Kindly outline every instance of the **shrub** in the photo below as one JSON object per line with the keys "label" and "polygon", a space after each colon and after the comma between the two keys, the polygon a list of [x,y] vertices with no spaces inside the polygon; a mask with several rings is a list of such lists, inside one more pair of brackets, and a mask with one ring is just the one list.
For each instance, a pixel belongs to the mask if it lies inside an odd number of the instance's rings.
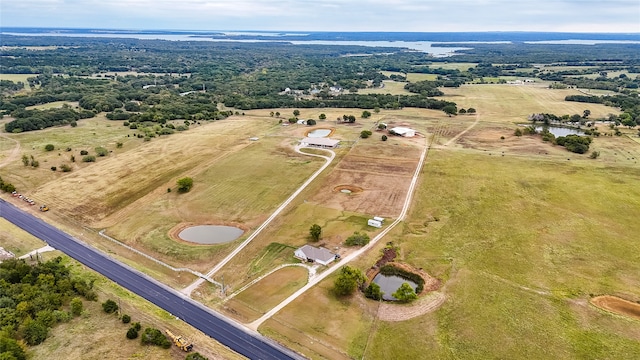
{"label": "shrub", "polygon": [[77,316],[81,315],[83,308],[83,304],[81,299],[77,297],[75,297],[71,300],[70,304],[70,308],[72,316]]}
{"label": "shrub", "polygon": [[129,339],[136,339],[138,336],[138,329],[137,331],[134,327],[130,327],[132,328],[129,328],[126,334],[126,337]]}
{"label": "shrub", "polygon": [[363,130],[362,132],[361,130],[360,137],[364,139],[370,137],[372,134],[372,132],[368,130]]}
{"label": "shrub", "polygon": [[519,128],[518,128],[514,131],[514,135],[519,137],[523,135],[523,133],[521,129]]}
{"label": "shrub", "polygon": [[365,293],[364,291],[366,297],[369,298],[376,300],[381,300],[382,298],[383,293],[379,285],[373,282],[371,282],[369,286],[365,289]]}
{"label": "shrub", "polygon": [[182,178],[177,181],[178,188],[178,192],[183,193],[189,192],[193,185],[193,179],[189,177],[184,177],[186,178]]}
{"label": "shrub", "polygon": [[171,343],[161,331],[157,329],[153,328],[146,328],[141,336],[141,343],[146,346],[147,344],[160,346],[166,349],[171,347]]}
{"label": "shrub", "polygon": [[55,148],[56,147],[52,144],[49,144],[45,145],[45,150],[48,151],[53,151]]}
{"label": "shrub", "polygon": [[116,302],[110,299],[109,299],[102,303],[102,307],[104,311],[105,312],[109,314],[116,312],[118,310],[118,306]]}
{"label": "shrub", "polygon": [[82,159],[83,162],[94,162],[96,161],[96,157],[92,155],[86,155],[88,156],[84,156]]}
{"label": "shrub", "polygon": [[70,126],[73,127],[77,127],[77,122],[74,120],[70,122]]}
{"label": "shrub", "polygon": [[81,150],[80,153],[80,155],[87,155],[89,154],[87,150]]}
{"label": "shrub", "polygon": [[56,166],[52,166],[50,169],[55,172],[57,169],[57,167]]}
{"label": "shrub", "polygon": [[108,150],[103,147],[96,147],[95,150],[96,154],[101,157],[107,156],[109,152],[108,151]]}
{"label": "shrub", "polygon": [[345,240],[345,244],[348,246],[363,246],[369,243],[370,239],[370,237],[366,234],[362,234],[358,232],[354,232],[354,234],[350,236]]}
{"label": "shrub", "polygon": [[136,331],[140,331],[141,329],[141,324],[138,322],[136,322],[132,324],[132,329],[133,327]]}
{"label": "shrub", "polygon": [[594,151],[590,154],[590,158],[593,159],[595,159],[599,157],[600,156],[600,152],[598,151]]}
{"label": "shrub", "polygon": [[70,166],[66,164],[64,164],[60,165],[60,167],[61,171],[65,172],[69,172],[71,171],[71,167]]}
{"label": "shrub", "polygon": [[128,324],[126,323],[130,323],[131,319],[130,315],[124,314],[121,319],[123,323]]}
{"label": "shrub", "polygon": [[209,360],[206,357],[196,352],[188,355],[187,356],[185,359],[186,360]]}
{"label": "shrub", "polygon": [[386,135],[382,135],[381,139],[383,140],[381,141],[387,141],[388,137]]}
{"label": "shrub", "polygon": [[117,142],[116,145],[117,148],[121,148],[123,147],[123,143],[121,142]]}

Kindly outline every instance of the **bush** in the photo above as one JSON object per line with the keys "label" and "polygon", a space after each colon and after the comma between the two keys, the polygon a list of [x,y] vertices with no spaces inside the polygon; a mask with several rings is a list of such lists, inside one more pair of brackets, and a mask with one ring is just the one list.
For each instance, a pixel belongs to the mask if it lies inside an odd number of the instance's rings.
{"label": "bush", "polygon": [[187,356],[185,359],[186,360],[209,360],[206,357],[196,352],[188,355]]}
{"label": "bush", "polygon": [[87,150],[81,150],[80,153],[80,155],[87,155],[89,154]]}
{"label": "bush", "polygon": [[131,319],[130,315],[124,314],[121,319],[123,323],[128,324],[126,323],[130,323]]}
{"label": "bush", "polygon": [[82,159],[83,162],[94,162],[96,161],[96,157],[92,155],[86,155],[88,156],[84,156]]}
{"label": "bush", "polygon": [[73,316],[77,316],[81,315],[83,308],[83,303],[81,299],[77,297],[75,297],[71,300],[70,305],[70,309],[71,313]]}
{"label": "bush", "polygon": [[598,151],[594,151],[590,154],[590,158],[593,159],[595,159],[599,157],[600,156],[600,152]]}
{"label": "bush", "polygon": [[132,328],[129,328],[126,334],[126,337],[129,339],[136,339],[138,336],[138,329],[137,331],[134,327],[130,327]]}
{"label": "bush", "polygon": [[141,324],[138,322],[136,322],[132,324],[132,329],[133,327],[136,331],[140,331],[141,329]]}
{"label": "bush", "polygon": [[178,192],[183,193],[189,192],[193,185],[193,179],[189,177],[184,177],[186,178],[182,178],[177,181],[178,188]]}
{"label": "bush", "polygon": [[72,317],[70,313],[66,311],[59,310],[55,310],[54,309],[53,314],[57,322],[61,323],[66,322],[68,322]]}
{"label": "bush", "polygon": [[71,167],[70,166],[66,164],[62,164],[61,166],[60,164],[60,168],[62,172],[69,172],[71,171]]}
{"label": "bush", "polygon": [[109,314],[116,312],[118,310],[118,306],[116,302],[110,299],[109,299],[102,303],[102,307],[104,311],[105,312]]}
{"label": "bush", "polygon": [[372,132],[368,130],[363,130],[362,132],[361,130],[360,137],[364,139],[370,137],[372,134]]}
{"label": "bush", "polygon": [[101,157],[107,156],[109,152],[108,151],[108,150],[103,147],[96,147],[95,150],[96,154]]}
{"label": "bush", "polygon": [[45,150],[48,151],[53,151],[55,148],[56,147],[52,144],[49,144],[45,145]]}
{"label": "bush", "polygon": [[121,148],[123,147],[123,143],[121,142],[117,142],[116,145],[117,148]]}
{"label": "bush", "polygon": [[141,336],[141,343],[144,345],[155,345],[160,346],[166,349],[171,348],[171,343],[161,331],[157,329],[153,328],[146,328]]}
{"label": "bush", "polygon": [[381,141],[387,141],[388,137],[386,135],[382,135],[381,139],[383,140]]}
{"label": "bush", "polygon": [[514,131],[514,135],[519,137],[523,135],[523,133],[521,129],[519,128],[518,128]]}
{"label": "bush", "polygon": [[52,166],[50,169],[55,172],[57,169],[57,167],[56,166]]}
{"label": "bush", "polygon": [[365,289],[365,296],[374,300],[381,300],[383,295],[383,293],[379,285],[373,282],[371,282],[369,286]]}
{"label": "bush", "polygon": [[348,237],[345,242],[345,245],[350,246],[363,246],[369,243],[370,239],[370,237],[366,234],[362,234],[358,232],[354,232],[354,234]]}

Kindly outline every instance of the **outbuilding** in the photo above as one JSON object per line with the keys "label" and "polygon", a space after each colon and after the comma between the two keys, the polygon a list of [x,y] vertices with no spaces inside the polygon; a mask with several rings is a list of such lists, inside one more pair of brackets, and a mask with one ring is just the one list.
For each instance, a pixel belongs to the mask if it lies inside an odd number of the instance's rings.
{"label": "outbuilding", "polygon": [[405,137],[414,137],[416,133],[414,129],[407,128],[403,127],[394,127],[389,130],[390,133]]}
{"label": "outbuilding", "polygon": [[305,147],[306,146],[312,147],[327,148],[336,148],[340,141],[340,140],[333,139],[327,138],[313,138],[307,137],[302,140],[301,141],[301,146]]}
{"label": "outbuilding", "polygon": [[309,245],[305,245],[300,248],[294,251],[294,256],[299,259],[306,262],[314,262],[323,265],[327,265],[332,262],[336,259],[336,254],[331,253],[328,249],[324,248],[317,248]]}
{"label": "outbuilding", "polygon": [[381,228],[382,226],[382,222],[374,219],[369,219],[368,221],[368,225],[371,226],[378,228]]}

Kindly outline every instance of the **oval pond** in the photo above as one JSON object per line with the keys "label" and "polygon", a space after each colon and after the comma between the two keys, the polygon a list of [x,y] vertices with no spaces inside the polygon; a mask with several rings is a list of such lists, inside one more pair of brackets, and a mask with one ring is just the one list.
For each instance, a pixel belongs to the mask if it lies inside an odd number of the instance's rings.
{"label": "oval pond", "polygon": [[396,301],[397,299],[391,295],[398,290],[402,283],[407,282],[413,289],[415,291],[417,287],[417,284],[411,281],[398,276],[390,276],[384,275],[379,273],[372,281],[379,285],[381,289],[384,293],[382,299],[389,301]]}
{"label": "oval pond", "polygon": [[[553,134],[555,137],[565,136],[573,134],[578,135],[584,135],[584,131],[578,129],[562,127],[554,126],[549,126],[547,127],[549,131],[549,132]],[[536,126],[536,130],[539,132],[543,130],[543,126]]]}
{"label": "oval pond", "polygon": [[178,236],[183,240],[190,242],[201,244],[213,244],[226,243],[234,240],[240,237],[244,232],[243,230],[238,228],[229,226],[207,225],[201,225],[199,226],[195,226],[189,227],[181,231]]}
{"label": "oval pond", "polygon": [[328,136],[331,132],[331,129],[317,129],[310,131],[307,135],[307,137],[316,138],[320,138]]}

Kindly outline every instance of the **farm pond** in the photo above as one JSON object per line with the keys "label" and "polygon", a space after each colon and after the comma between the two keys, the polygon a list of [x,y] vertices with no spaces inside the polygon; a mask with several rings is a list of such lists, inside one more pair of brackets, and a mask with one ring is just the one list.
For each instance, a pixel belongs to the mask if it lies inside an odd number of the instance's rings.
{"label": "farm pond", "polygon": [[328,136],[331,132],[331,129],[316,129],[307,133],[307,137],[316,138],[320,138]]}
{"label": "farm pond", "polygon": [[390,301],[396,301],[397,299],[391,295],[397,291],[404,282],[408,283],[413,289],[415,291],[417,287],[417,284],[411,281],[395,275],[391,276],[378,273],[372,281],[379,285],[381,289],[384,293],[382,297],[384,301],[385,300]]}
{"label": "farm pond", "polygon": [[[555,126],[549,126],[547,127],[549,131],[549,132],[553,134],[555,137],[565,136],[573,134],[578,135],[584,135],[584,131],[578,129],[572,128],[563,127]],[[536,130],[539,132],[543,130],[543,126],[536,126]]]}
{"label": "farm pond", "polygon": [[230,226],[208,225],[200,225],[186,228],[178,234],[179,238],[185,241],[201,244],[217,244],[230,242],[240,237],[244,232],[242,229]]}

